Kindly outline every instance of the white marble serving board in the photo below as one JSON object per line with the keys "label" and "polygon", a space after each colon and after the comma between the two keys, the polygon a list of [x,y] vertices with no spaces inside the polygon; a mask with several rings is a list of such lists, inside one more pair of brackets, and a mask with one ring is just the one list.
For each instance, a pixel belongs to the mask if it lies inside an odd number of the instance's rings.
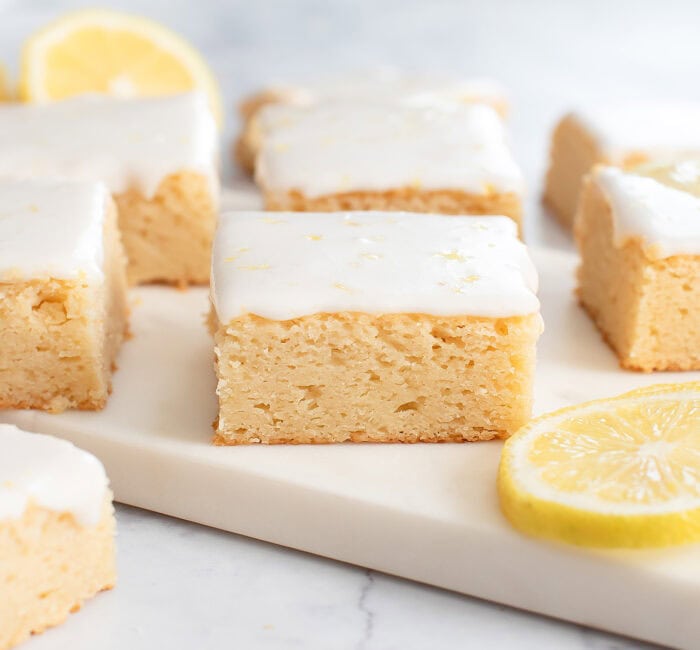
{"label": "white marble serving board", "polygon": [[[133,338],[123,346],[110,403],[102,413],[68,412],[58,416],[30,411],[1,413],[0,418],[31,430],[59,435],[96,454],[105,463],[118,501],[555,617],[669,645],[695,648],[700,638],[700,618],[695,614],[700,593],[700,547],[690,547],[651,552],[595,552],[529,539],[511,529],[498,511],[495,478],[501,444],[283,446],[213,447],[210,442],[216,410],[212,344],[204,324],[207,301],[206,289],[178,290],[154,287],[133,290]],[[699,379],[700,373],[643,375],[620,371],[613,356],[575,302],[572,292],[573,254],[541,248],[533,253],[541,275],[541,294],[546,331],[540,343],[536,391],[537,413],[579,401],[612,394],[655,382]]]}

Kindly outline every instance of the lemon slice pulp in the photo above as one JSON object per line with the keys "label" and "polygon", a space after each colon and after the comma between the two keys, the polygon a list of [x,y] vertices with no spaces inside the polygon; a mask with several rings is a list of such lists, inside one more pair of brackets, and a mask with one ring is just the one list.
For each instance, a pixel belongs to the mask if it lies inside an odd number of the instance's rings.
{"label": "lemon slice pulp", "polygon": [[700,541],[700,381],[686,384],[661,385],[635,391],[611,399],[595,401],[564,409],[533,420],[505,443],[499,469],[498,484],[501,509],[511,523],[525,533],[585,546],[642,548]]}
{"label": "lemon slice pulp", "polygon": [[183,39],[171,31],[145,18],[108,10],[83,10],[64,15],[30,37],[23,47],[20,82],[20,98],[25,101],[41,102],[62,99],[84,93],[106,93],[122,97],[164,95],[197,90],[206,94],[217,121],[221,124],[222,112],[220,96],[216,80],[201,55]]}

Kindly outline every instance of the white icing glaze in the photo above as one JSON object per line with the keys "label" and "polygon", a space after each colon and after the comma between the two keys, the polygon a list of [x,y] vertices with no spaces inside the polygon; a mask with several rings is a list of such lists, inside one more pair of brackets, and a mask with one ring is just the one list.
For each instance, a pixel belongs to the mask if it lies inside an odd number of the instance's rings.
{"label": "white icing glaze", "polygon": [[109,193],[104,183],[40,180],[0,180],[0,280],[15,280],[48,278],[73,279],[81,276],[100,280],[103,276],[103,227]]}
{"label": "white icing glaze", "polygon": [[12,425],[0,424],[0,521],[21,517],[30,502],[52,511],[71,513],[82,526],[93,526],[99,523],[108,483],[104,468],[95,457],[66,441],[46,435],[25,432]]}
{"label": "white icing glaze", "polygon": [[343,192],[369,190],[379,191],[406,187],[459,190],[477,194],[487,194],[493,191],[521,193],[523,189],[523,176],[510,153],[503,124],[497,113],[488,105],[443,103],[427,106],[386,105],[381,103],[330,102],[303,108],[284,105],[270,105],[261,110],[259,119],[262,141],[256,164],[256,180],[266,190],[272,192],[302,191],[307,197]]}
{"label": "white icing glaze", "polygon": [[213,191],[217,191],[217,133],[215,123],[203,96],[193,93],[167,97],[122,100],[104,96],[84,96],[49,104],[0,104],[0,176],[26,177],[47,176],[104,181],[112,193],[120,193],[134,187],[148,197],[152,197],[161,181],[170,174],[186,170],[201,173],[209,178]]}
{"label": "white icing glaze", "polygon": [[493,80],[476,78],[463,79],[439,73],[408,73],[392,67],[379,67],[327,79],[321,79],[298,85],[280,85],[272,87],[271,91],[288,103],[299,105],[308,105],[329,101],[343,100],[380,101],[425,105],[446,101],[461,102],[470,102],[481,101],[504,107],[507,103],[506,92],[502,85]]}
{"label": "white icing glaze", "polygon": [[463,217],[390,212],[283,213],[233,212],[221,216],[213,251],[212,298],[219,320],[225,323],[248,312],[273,320],[286,320],[306,315],[347,311],[370,313],[424,313],[436,315],[471,315],[491,317],[504,317],[534,313],[539,309],[536,272],[524,245],[518,240],[515,222],[505,217]]}
{"label": "white icing glaze", "polygon": [[667,103],[657,102],[636,102],[586,108],[574,112],[573,116],[587,131],[591,133],[611,162],[620,162],[631,153],[641,153],[656,157],[666,157],[682,152],[700,151],[700,103],[684,102]]}
{"label": "white icing glaze", "polygon": [[647,256],[653,259],[660,259],[681,254],[700,255],[700,198],[690,193],[665,185],[654,179],[630,173],[611,167],[597,168],[595,178],[611,205],[613,217],[615,246],[621,246],[632,238],[639,238]]}

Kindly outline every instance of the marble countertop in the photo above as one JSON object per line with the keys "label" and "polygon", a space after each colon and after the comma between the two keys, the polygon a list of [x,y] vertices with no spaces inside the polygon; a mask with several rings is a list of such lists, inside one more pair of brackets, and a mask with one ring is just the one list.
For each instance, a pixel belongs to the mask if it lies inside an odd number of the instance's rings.
{"label": "marble countertop", "polygon": [[26,650],[111,650],[165,648],[176,650],[230,648],[272,650],[299,648],[318,650],[399,650],[511,648],[522,650],[628,650],[652,647],[594,631],[336,562],[125,506],[118,506],[119,586],[87,603],[79,615],[71,616],[68,623],[29,641]]}
{"label": "marble countertop", "polygon": [[[548,133],[556,117],[573,105],[609,98],[655,97],[700,99],[700,87],[694,83],[700,47],[697,37],[700,6],[691,0],[662,4],[655,0],[590,0],[586,3],[506,0],[488,2],[435,0],[296,0],[199,0],[125,0],[100,4],[148,15],[183,33],[206,54],[220,80],[227,108],[245,93],[268,81],[291,79],[388,63],[421,69],[444,69],[467,75],[497,77],[511,90],[513,142],[516,156],[525,169],[530,188],[527,230],[530,240],[568,247],[568,237],[539,210],[538,195],[546,157]],[[80,649],[212,648],[409,650],[429,648],[554,648],[565,650],[642,648],[642,644],[578,627],[132,508],[118,506],[119,583],[116,589],[93,600],[66,624],[26,643],[27,650]],[[84,2],[64,0],[0,0],[0,61],[15,66],[23,37],[58,12],[82,6]],[[232,108],[227,125],[226,144],[238,126]]]}

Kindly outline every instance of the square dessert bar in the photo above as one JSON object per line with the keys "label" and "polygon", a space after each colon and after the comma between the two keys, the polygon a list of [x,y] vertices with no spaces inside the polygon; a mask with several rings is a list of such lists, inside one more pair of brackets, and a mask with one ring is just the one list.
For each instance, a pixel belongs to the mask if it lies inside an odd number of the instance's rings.
{"label": "square dessert bar", "polygon": [[512,221],[504,217],[453,217],[374,212],[311,214],[242,212],[222,215],[213,252],[211,329],[214,333],[219,406],[215,443],[225,445],[256,443],[425,442],[486,440],[510,435],[530,417],[536,341],[541,332],[536,273]]}
{"label": "square dessert bar", "polygon": [[114,518],[111,495],[103,466],[95,457],[60,439],[22,431],[13,426],[0,423],[0,650],[5,650],[35,634],[64,621],[70,613],[78,610],[84,601],[102,590],[111,588],[115,582]]}
{"label": "square dessert bar", "polygon": [[563,225],[572,227],[583,177],[596,163],[628,168],[647,161],[690,152],[700,152],[700,103],[632,103],[597,107],[570,113],[559,122],[552,137],[549,167],[543,199]]}
{"label": "square dessert bar", "polygon": [[510,152],[502,120],[492,108],[482,104],[462,105],[451,103],[420,106],[336,102],[302,108],[277,105],[266,107],[259,116],[262,138],[256,169],[256,180],[263,191],[267,209],[320,212],[344,210],[399,210],[447,214],[480,215],[487,214],[506,215],[520,225],[523,177]]}
{"label": "square dessert bar", "polygon": [[581,255],[578,290],[580,302],[593,318],[606,340],[616,352],[623,367],[635,370],[700,370],[700,158],[672,164],[646,165],[632,172],[610,167],[597,167],[584,184],[576,225],[576,235]]}
{"label": "square dessert bar", "polygon": [[105,186],[97,183],[58,181],[2,181],[0,185],[0,360],[0,408],[34,408],[61,412],[65,408],[100,409],[105,405],[110,390],[112,369],[127,326],[125,259],[117,228],[116,208]]}
{"label": "square dessert bar", "polygon": [[239,107],[242,128],[235,145],[234,155],[240,166],[251,175],[254,171],[256,156],[260,146],[260,132],[256,117],[263,107],[272,104],[306,106],[332,101],[345,100],[428,106],[437,102],[476,103],[489,104],[504,117],[508,110],[508,102],[505,91],[499,83],[488,79],[461,79],[442,74],[411,74],[389,67],[382,67],[368,71],[304,84],[271,86],[248,97]]}
{"label": "square dessert bar", "polygon": [[218,208],[217,130],[206,100],[197,93],[167,97],[124,100],[98,96],[82,97],[44,105],[0,105],[0,176],[46,176],[105,182],[119,206],[119,225],[128,259],[128,278],[131,283],[162,282],[176,284],[207,283],[209,275],[211,246]]}

